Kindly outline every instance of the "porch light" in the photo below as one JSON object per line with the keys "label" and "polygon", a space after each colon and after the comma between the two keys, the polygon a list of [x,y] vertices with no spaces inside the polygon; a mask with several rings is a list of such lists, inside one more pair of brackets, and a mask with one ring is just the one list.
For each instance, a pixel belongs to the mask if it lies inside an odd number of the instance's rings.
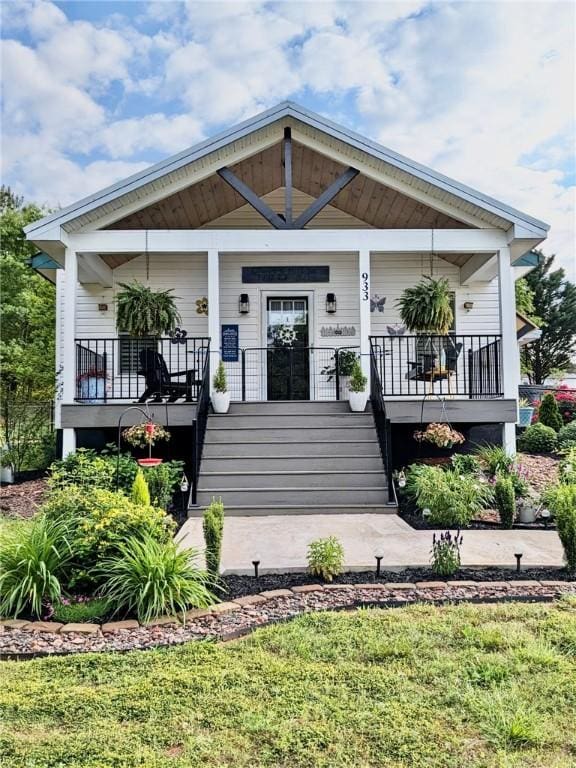
{"label": "porch light", "polygon": [[248,314],[250,310],[250,306],[249,295],[246,293],[241,293],[239,299],[239,314]]}
{"label": "porch light", "polygon": [[336,297],[334,293],[328,293],[326,296],[326,312],[329,314],[335,314],[337,309],[337,304]]}
{"label": "porch light", "polygon": [[187,477],[185,473],[183,473],[180,483],[180,490],[182,493],[186,493],[189,489],[189,482]]}
{"label": "porch light", "polygon": [[463,306],[466,312],[470,312],[473,309],[474,305],[474,301],[465,301],[463,304]]}

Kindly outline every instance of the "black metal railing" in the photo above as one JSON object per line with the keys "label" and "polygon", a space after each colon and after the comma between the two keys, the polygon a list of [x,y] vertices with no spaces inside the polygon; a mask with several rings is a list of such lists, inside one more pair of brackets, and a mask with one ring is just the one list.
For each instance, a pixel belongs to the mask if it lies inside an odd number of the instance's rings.
{"label": "black metal railing", "polygon": [[464,397],[472,399],[502,397],[502,378],[501,337],[496,335],[450,335],[370,336],[371,351],[385,397],[420,397],[431,394]]}
{"label": "black metal railing", "polygon": [[196,337],[164,338],[119,336],[119,337],[76,339],[76,401],[81,402],[103,402],[113,400],[133,401],[150,399],[174,401],[183,398],[191,403],[197,400],[210,339]]}
{"label": "black metal railing", "polygon": [[383,398],[382,383],[379,371],[379,348],[371,338],[370,343],[370,397],[375,425],[381,453],[388,484],[388,497],[390,502],[394,502],[393,464],[392,453],[391,426],[387,416],[385,403]]}
{"label": "black metal railing", "polygon": [[200,469],[210,401],[210,365],[209,342],[207,346],[200,378],[200,384],[198,390],[196,413],[192,426],[192,446],[193,450],[192,463],[191,495],[190,500],[192,504],[196,504],[197,498],[198,481]]}
{"label": "black metal railing", "polygon": [[338,400],[347,398],[347,384],[353,362],[359,352],[359,347],[286,347],[256,347],[240,349],[237,362],[224,362],[226,370],[231,399],[245,401],[308,399],[319,400]]}

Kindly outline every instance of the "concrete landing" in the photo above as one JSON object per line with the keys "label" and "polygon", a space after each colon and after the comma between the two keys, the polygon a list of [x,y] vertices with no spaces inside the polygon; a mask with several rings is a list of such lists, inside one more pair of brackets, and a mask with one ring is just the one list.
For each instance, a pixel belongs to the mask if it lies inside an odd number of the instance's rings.
{"label": "concrete landing", "polygon": [[[225,521],[222,555],[223,573],[253,574],[252,560],[260,560],[260,573],[299,571],[307,570],[306,554],[309,541],[335,535],[344,545],[346,570],[364,570],[375,566],[374,555],[383,555],[382,568],[387,570],[429,566],[433,531],[415,531],[396,514],[325,514],[298,516],[229,517]],[[480,567],[515,567],[515,553],[523,552],[522,567],[561,567],[563,563],[562,547],[556,531],[494,530],[471,530],[463,532],[462,565]],[[203,549],[202,520],[198,518],[189,518],[176,538],[184,546]]]}

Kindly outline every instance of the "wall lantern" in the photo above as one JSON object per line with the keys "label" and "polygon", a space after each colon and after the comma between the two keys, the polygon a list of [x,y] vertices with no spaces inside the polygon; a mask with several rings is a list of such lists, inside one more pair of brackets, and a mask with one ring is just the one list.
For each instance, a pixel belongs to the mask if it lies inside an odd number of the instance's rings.
{"label": "wall lantern", "polygon": [[104,312],[108,310],[108,304],[104,303],[99,303],[98,306],[98,310],[102,312]]}
{"label": "wall lantern", "polygon": [[241,293],[239,299],[239,314],[248,314],[250,310],[250,306],[249,295],[246,293]]}
{"label": "wall lantern", "polygon": [[326,296],[326,312],[329,314],[336,314],[337,304],[336,297],[334,293],[328,293]]}
{"label": "wall lantern", "polygon": [[473,308],[474,306],[474,302],[472,301],[465,301],[463,304],[463,306],[466,312],[470,312]]}

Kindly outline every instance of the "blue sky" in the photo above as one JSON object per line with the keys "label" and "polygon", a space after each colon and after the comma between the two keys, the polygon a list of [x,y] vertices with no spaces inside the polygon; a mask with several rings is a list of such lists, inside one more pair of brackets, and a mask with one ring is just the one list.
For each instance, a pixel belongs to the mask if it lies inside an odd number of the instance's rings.
{"label": "blue sky", "polygon": [[574,276],[575,160],[574,129],[574,66],[575,6],[569,2],[440,2],[343,2],[336,0],[317,2],[142,2],[3,0],[2,11],[3,115],[3,180],[30,199],[52,206],[64,205],[289,97],[388,146],[546,221],[553,226],[546,250],[556,251]]}

